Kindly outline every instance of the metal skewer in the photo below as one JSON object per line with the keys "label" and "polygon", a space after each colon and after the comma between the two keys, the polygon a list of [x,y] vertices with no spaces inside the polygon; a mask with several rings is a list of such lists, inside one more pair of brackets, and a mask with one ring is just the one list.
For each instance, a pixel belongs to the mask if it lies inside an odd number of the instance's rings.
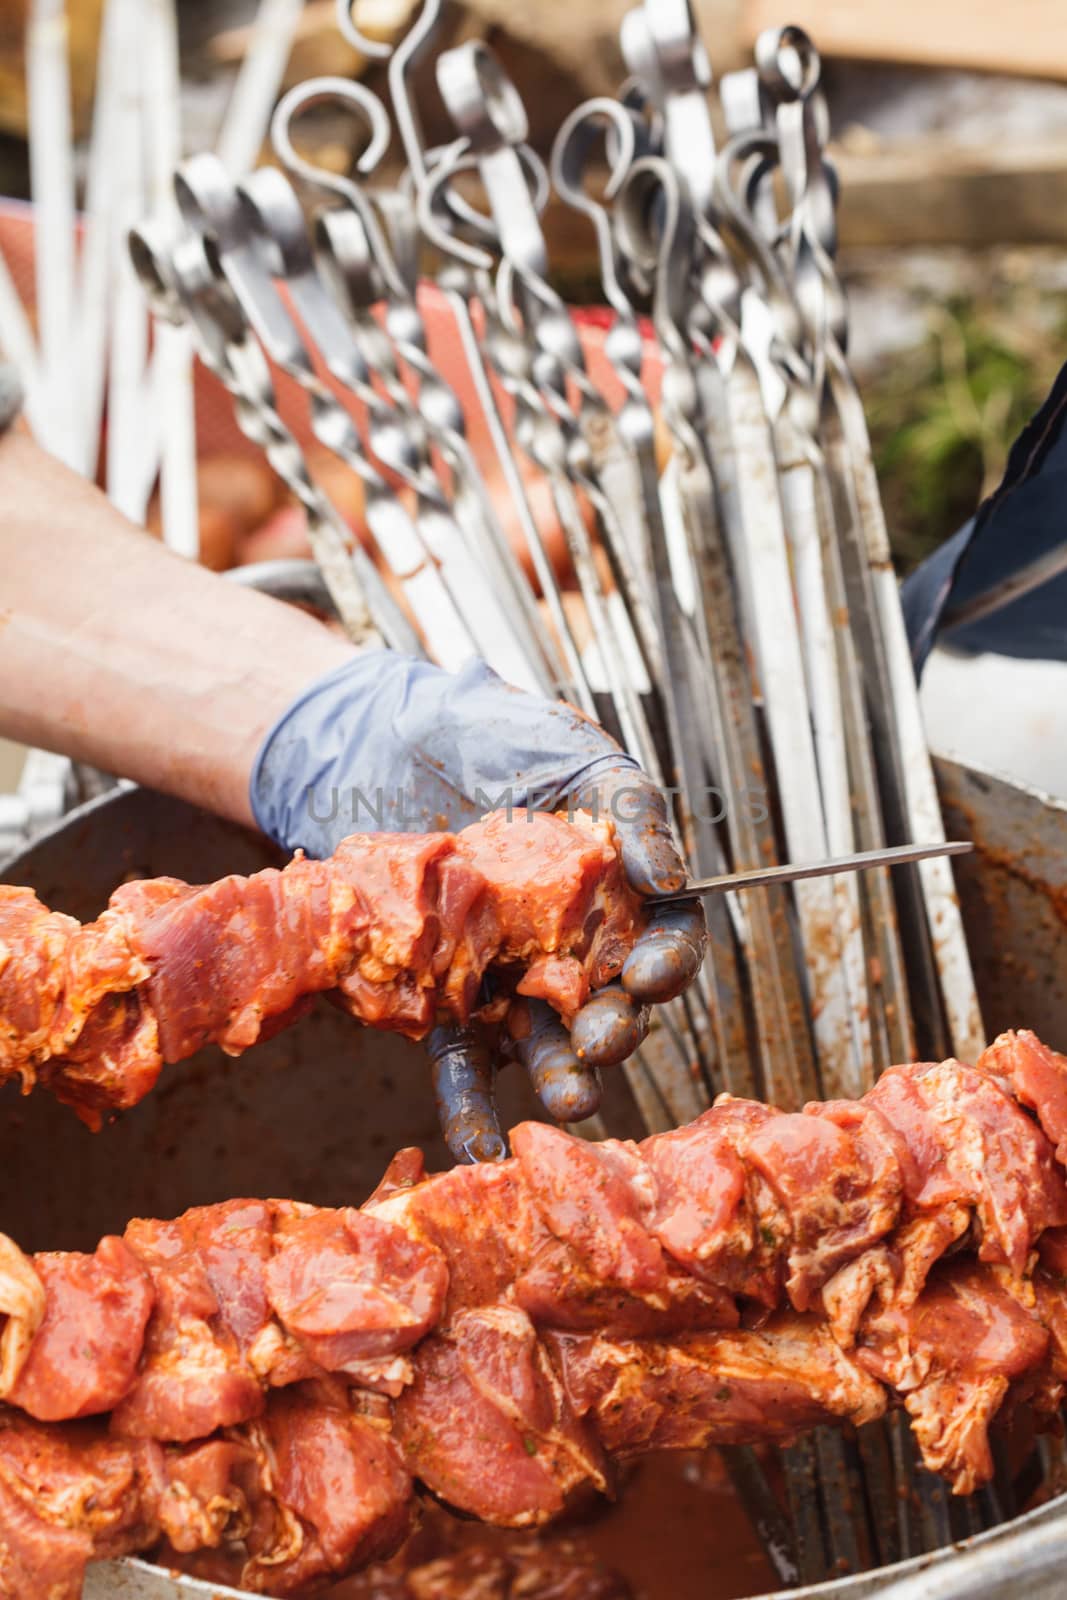
{"label": "metal skewer", "polygon": [[689,881],[679,890],[647,897],[651,903],[670,902],[699,895],[799,881],[829,875],[858,872],[936,858],[966,854],[975,849],[971,841],[950,841],[924,845],[907,845],[855,853],[819,862],[799,864],[791,863],[763,869],[724,874],[714,877]]}
{"label": "metal skewer", "polygon": [[[529,198],[518,152],[527,131],[525,113],[516,93],[485,46],[470,45],[445,53],[438,62],[439,84],[462,139],[438,165],[426,188],[434,196],[446,195],[454,174],[471,160],[480,174],[488,196],[501,256],[495,282],[485,284],[486,332],[483,343],[494,369],[517,401],[516,438],[547,474],[628,746],[661,781],[660,756],[631,663],[640,658],[647,678],[654,681],[659,663],[646,607],[637,584],[626,585],[633,615],[614,606],[597,570],[593,548],[575,493],[582,492],[593,506],[603,547],[611,552],[616,569],[626,570],[629,555],[619,535],[620,516],[593,467],[586,428],[608,422],[606,407],[588,380],[579,342],[566,308],[544,279],[548,256],[537,213]],[[578,412],[571,409],[567,390],[570,379],[580,396]],[[488,273],[492,259],[483,254],[482,263]]]}
{"label": "metal skewer", "polygon": [[[789,854],[810,858],[830,853],[816,756],[775,460],[759,382],[738,327],[742,284],[716,229],[714,141],[704,89],[710,70],[686,2],[648,0],[631,24],[628,40],[631,64],[663,118],[665,153],[694,213],[695,235],[678,320],[684,350],[703,329],[704,360],[693,369],[700,405],[691,418],[701,435],[736,582],[747,647],[762,693],[775,769],[774,792],[782,809]],[[798,894],[797,907],[813,992],[812,1013],[821,1068],[828,1092],[844,1092],[857,1081],[862,1061],[859,1019],[865,1012],[865,996],[850,994],[841,953],[857,919],[839,923],[833,887],[817,885]],[[700,550],[712,525],[708,509],[689,522],[697,537],[697,571],[701,572]],[[718,634],[717,618],[707,608],[718,586],[712,580],[703,584],[705,626]],[[800,1091],[802,1100],[819,1091],[812,1074]],[[709,661],[716,658],[716,646],[707,643]],[[708,547],[702,561],[714,559],[714,548]]]}
{"label": "metal skewer", "polygon": [[[868,843],[883,843],[882,801],[896,834],[918,831],[905,806],[893,717],[893,686],[878,687],[879,643],[867,549],[858,545],[859,493],[841,419],[832,403],[835,367],[845,371],[854,432],[866,439],[865,421],[837,342],[844,334],[845,303],[828,258],[835,244],[833,179],[820,155],[826,135],[824,109],[817,94],[819,59],[799,29],[764,35],[756,46],[759,71],[747,92],[730,96],[734,118],[771,134],[757,154],[764,174],[750,161],[743,205],[732,209],[746,232],[766,239],[769,253],[751,252],[769,276],[780,266],[785,276],[769,299],[777,311],[779,365],[787,393],[800,387],[800,434],[817,483],[819,525],[829,603],[835,616],[849,618],[849,626],[838,629],[845,724],[852,783],[863,802],[856,818]],[[912,872],[898,873],[893,896],[884,870],[865,881],[863,900],[865,945],[879,960],[880,983],[872,989],[872,1003],[881,998],[881,1026],[872,1029],[876,1064],[915,1057],[912,1009],[922,1018],[924,1049],[943,1055],[947,1043],[941,1031],[937,984],[925,921]],[[942,1498],[931,1494],[928,1475],[915,1471],[913,1452],[894,1423],[888,1432],[901,1513],[899,1545],[903,1551],[930,1548],[950,1537]],[[871,1504],[886,1500],[883,1452],[862,1454]],[[780,224],[771,196],[770,169],[781,164],[792,209]],[[855,655],[861,653],[868,682],[867,705]],[[872,469],[864,487],[878,502]],[[828,1526],[836,1527],[829,1482]],[[904,947],[911,961],[905,982]],[[898,904],[902,918],[899,937],[895,913]]]}
{"label": "metal skewer", "polygon": [[[816,436],[819,414],[819,380],[806,364],[799,344],[801,319],[792,291],[768,243],[759,235],[743,195],[745,170],[753,154],[765,159],[772,146],[759,134],[735,138],[722,154],[719,189],[726,222],[746,255],[771,316],[750,321],[747,339],[772,423],[786,521],[789,529],[805,659],[811,693],[820,778],[825,802],[828,847],[838,850],[862,843],[875,848],[886,842],[878,785],[870,743],[863,689],[838,545],[826,461]],[[868,1000],[861,1023],[859,1078],[843,1087],[852,1094],[869,1087],[871,1066],[882,1067],[913,1052],[909,1002],[897,936],[894,900],[885,877],[869,881],[862,896],[857,882],[842,879],[836,891],[852,994]],[[869,956],[877,955],[881,977],[877,989],[868,983]],[[865,1026],[868,1017],[892,1019],[892,1029]],[[890,1030],[896,1036],[892,1048],[886,1036]]]}
{"label": "metal skewer", "polygon": [[309,541],[327,582],[341,621],[355,642],[385,643],[419,655],[421,642],[360,545],[349,546],[349,533],[337,510],[311,479],[302,450],[278,412],[273,385],[264,355],[252,338],[239,306],[209,264],[201,237],[144,224],[130,234],[130,249],[135,268],[156,315],[192,326],[199,355],[234,397],[236,418],[246,436],[260,447],[307,512]]}
{"label": "metal skewer", "polygon": [[[765,86],[775,98],[788,181],[796,198],[797,230],[806,239],[802,303],[821,308],[827,390],[823,417],[849,485],[855,534],[846,533],[845,562],[850,571],[849,591],[857,619],[857,638],[871,686],[869,713],[881,746],[882,782],[888,815],[891,807],[903,814],[906,831],[936,838],[942,830],[937,796],[863,408],[843,354],[848,317],[845,297],[833,265],[835,187],[823,157],[827,130],[818,97],[819,54],[801,29],[772,30],[757,43],[757,60]],[[924,953],[935,990],[925,1022],[935,1035],[926,1048],[951,1047],[962,1059],[974,1059],[986,1042],[952,874],[946,862],[934,860],[918,869],[926,917],[917,902],[901,901],[912,922],[905,941],[909,954]],[[907,878],[899,886],[907,896]]]}
{"label": "metal skewer", "polygon": [[484,45],[473,42],[444,53],[437,64],[444,102],[473,155],[488,196],[502,257],[496,278],[499,317],[510,329],[522,329],[534,352],[533,376],[539,390],[567,434],[569,471],[575,483],[595,506],[606,550],[627,610],[632,640],[641,652],[645,672],[654,683],[659,681],[662,650],[635,562],[635,554],[644,547],[639,490],[630,459],[605,400],[590,380],[581,343],[569,310],[547,280],[548,252],[537,212],[522,182],[517,160],[528,131],[523,103],[495,57]]}
{"label": "metal skewer", "polygon": [[[483,326],[479,344],[488,365],[516,407],[514,441],[546,476],[600,654],[622,743],[653,773],[658,772],[658,758],[639,691],[632,678],[633,644],[620,635],[618,613],[611,610],[578,499],[566,425],[544,398],[535,379],[535,355],[519,329],[506,323],[501,314],[492,272],[493,256],[480,245],[474,246],[455,236],[440,220],[440,202],[459,173],[468,168],[474,159],[461,144],[434,168],[420,197],[420,218],[424,231],[443,255],[453,257],[474,270],[476,293],[481,305]],[[521,167],[514,170],[521,182]]]}
{"label": "metal skewer", "polygon": [[[762,789],[762,761],[755,741],[746,760],[730,760],[730,745],[723,737],[717,685],[691,618],[680,602],[670,549],[655,449],[655,418],[641,377],[646,351],[626,281],[631,275],[607,210],[588,196],[581,179],[598,126],[614,132],[617,160],[607,193],[610,199],[637,145],[633,116],[615,101],[596,101],[578,109],[561,129],[553,154],[554,183],[565,201],[592,219],[597,235],[605,294],[617,317],[605,340],[605,353],[621,383],[624,399],[616,420],[620,437],[632,455],[638,481],[635,502],[641,509],[642,564],[649,572],[664,660],[661,684],[676,788],[675,807],[682,837],[689,841],[690,860],[718,846],[705,832],[707,820],[693,814],[710,774],[730,780],[725,822],[735,862],[767,858],[747,842],[750,825],[755,826],[747,803],[749,791]],[[761,907],[748,906],[745,915],[734,919],[752,942],[761,981],[755,984],[758,1020],[764,1029],[764,1067],[779,1061],[787,1070],[793,1033],[780,1029],[775,1050],[767,985],[774,985],[779,965],[755,944],[759,937],[771,938]],[[758,1087],[743,1036],[733,1037],[734,1025],[724,1020],[719,1026],[719,1049],[723,1079],[739,1093]],[[730,918],[717,911],[712,918],[712,959],[707,979],[709,991],[732,969],[723,967],[723,951],[732,963]],[[660,316],[669,315],[669,285],[660,284]],[[732,991],[719,994],[720,1011],[736,1005]],[[740,710],[751,710],[747,681]],[[725,752],[726,768],[719,774],[717,765]],[[801,1014],[797,995],[793,1016]]]}
{"label": "metal skewer", "polygon": [[[177,178],[184,214],[211,238],[220,271],[271,359],[305,388],[310,400],[312,433],[356,473],[364,488],[366,523],[386,561],[401,585],[431,650],[441,662],[457,668],[476,647],[448,588],[401,502],[368,458],[351,416],[315,370],[309,350],[275,288],[268,265],[288,280],[297,310],[329,336],[331,369],[393,415],[376,395],[347,325],[337,311],[324,331],[314,313],[319,309],[315,293],[317,282],[302,210],[282,174],[266,168],[239,189],[216,158],[202,154],[183,165]],[[258,244],[251,227],[268,208],[275,232],[268,237],[279,260],[262,261],[267,245],[262,227]],[[389,420],[390,438],[399,430],[395,421]],[[319,286],[322,302],[333,307]]]}
{"label": "metal skewer", "polygon": [[[377,454],[425,500],[428,520],[445,508],[456,520],[468,554],[477,566],[467,604],[476,629],[502,609],[513,645],[497,637],[495,666],[513,681],[550,693],[558,684],[560,675],[539,625],[533,593],[496,516],[495,508],[467,439],[465,417],[456,395],[428,357],[426,327],[417,301],[415,281],[409,279],[379,220],[378,209],[355,181],[325,173],[295,151],[291,125],[309,106],[342,105],[368,120],[372,141],[358,163],[361,176],[370,179],[388,143],[389,123],[384,106],[364,85],[331,78],[295,88],[279,104],[272,123],[272,143],[285,167],[304,187],[327,197],[331,204],[316,217],[314,228],[318,266],[347,312],[367,366],[377,374],[394,411],[385,444],[396,456],[398,427],[407,435],[403,465]],[[255,188],[266,180],[257,174],[249,197],[267,240],[275,224],[269,189],[260,208]],[[451,492],[444,498],[443,484],[434,480],[430,450],[436,447],[451,478]],[[333,360],[331,339],[317,339],[325,362],[340,380],[348,384]],[[321,326],[325,285],[317,285],[312,302]],[[359,389],[374,424],[382,421],[382,411]],[[384,298],[384,331],[370,314],[373,304]],[[410,392],[401,369],[412,379]]]}
{"label": "metal skewer", "polygon": [[[548,554],[542,545],[510,438],[491,383],[472,312],[476,292],[469,273],[457,265],[458,258],[449,252],[453,265],[440,286],[450,301],[468,370],[520,531],[551,621],[561,659],[555,663],[556,688],[594,716],[597,710]],[[445,0],[424,0],[406,35],[391,47],[361,33],[353,17],[358,0],[337,0],[338,25],[349,42],[372,58],[388,59],[389,97],[407,160],[409,194],[392,212],[410,219],[412,198],[421,203],[430,169],[443,153],[426,150],[418,110],[410,81],[411,74],[430,46],[442,20]],[[287,133],[297,107],[317,102],[328,85],[337,93],[339,80],[320,80],[290,93],[278,108],[274,131],[275,148],[288,169],[338,192],[345,181],[310,172],[308,164],[297,157]],[[474,473],[472,486],[490,537],[496,541],[499,559],[525,589],[523,579],[480,476]],[[432,371],[419,330],[417,302],[412,281],[400,336],[406,355],[424,381]],[[520,153],[531,168],[539,209],[548,198],[547,176],[528,148]],[[449,196],[449,209],[457,216],[484,230],[485,220],[458,196]],[[422,412],[431,429],[439,412],[431,397],[431,412]],[[462,425],[455,425],[457,407],[450,408],[451,434],[463,434]],[[351,100],[363,87],[345,84],[342,97]],[[414,229],[408,229],[414,258],[412,274],[418,269]],[[439,374],[433,373],[433,386],[438,397],[444,384]],[[409,334],[415,328],[414,349]]]}
{"label": "metal skewer", "polygon": [[[657,158],[647,158],[633,168],[618,200],[617,222],[632,251],[642,218],[659,198],[663,226],[653,307],[654,323],[667,361],[663,409],[676,444],[678,500],[701,602],[691,648],[694,694],[711,724],[702,759],[728,788],[725,825],[735,866],[755,866],[774,846],[769,831],[756,824],[746,800],[749,785],[763,783],[763,763],[744,648],[742,643],[714,483],[700,431],[702,414],[684,326],[684,286],[676,269],[679,228],[692,228],[692,220],[672,168]],[[814,1085],[813,1063],[804,1033],[794,1025],[800,1014],[791,937],[782,905],[761,896],[744,909],[742,921],[754,1003],[763,1091],[781,1098],[799,1091],[802,1078]],[[730,1087],[746,1070],[746,1057],[736,1036],[738,1021],[725,1022],[724,1075]],[[712,913],[714,975],[721,990],[721,950],[729,931],[718,911]],[[667,569],[663,606],[679,610]],[[720,994],[720,1005],[729,1020],[736,1002],[729,990]],[[682,729],[682,739],[692,742],[693,730]]]}

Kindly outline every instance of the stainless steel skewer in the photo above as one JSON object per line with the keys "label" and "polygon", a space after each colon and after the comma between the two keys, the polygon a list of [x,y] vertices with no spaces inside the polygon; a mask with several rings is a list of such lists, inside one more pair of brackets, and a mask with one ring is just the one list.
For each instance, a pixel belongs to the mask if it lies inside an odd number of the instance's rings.
{"label": "stainless steel skewer", "polygon": [[[413,489],[416,497],[415,527],[447,591],[447,604],[436,631],[440,644],[446,622],[461,616],[468,643],[457,646],[454,626],[451,646],[442,658],[451,666],[480,650],[505,677],[525,688],[543,687],[533,663],[538,651],[533,633],[522,631],[519,618],[509,609],[507,592],[491,587],[479,552],[471,547],[470,528],[462,529],[432,468],[427,435],[396,368],[389,337],[368,314],[337,344],[332,337],[322,356],[334,374],[356,384],[361,399],[368,403],[371,365],[387,390],[388,402],[368,406],[372,446],[381,461]],[[328,448],[347,447],[350,466],[355,432],[342,405],[315,372],[308,351],[261,261],[263,233],[258,244],[247,229],[219,235],[218,260],[269,353],[307,389],[312,399],[313,426]],[[232,216],[220,199],[221,178],[209,179],[204,165],[212,159],[201,155],[184,164],[179,189],[189,215],[203,214],[205,226],[222,229]],[[245,214],[255,215],[254,195],[246,201]],[[313,272],[303,278],[305,292],[312,284]],[[274,201],[280,200],[277,184],[271,183]],[[205,209],[214,199],[216,212]]]}
{"label": "stainless steel skewer", "polygon": [[334,506],[312,480],[301,448],[278,412],[269,368],[232,294],[219,281],[206,256],[202,238],[187,232],[179,234],[146,223],[131,233],[130,246],[134,266],[156,315],[192,326],[200,357],[233,396],[238,424],[249,439],[259,446],[307,512],[309,539],[346,629],[355,642],[386,643],[395,648],[421,654],[421,642],[359,544],[350,547],[348,529]]}
{"label": "stainless steel skewer", "polygon": [[[452,256],[453,268],[439,285],[451,304],[468,370],[520,531],[552,623],[556,646],[563,659],[556,674],[561,691],[590,714],[596,715],[596,707],[548,554],[542,545],[512,446],[488,373],[472,314],[473,291],[467,271],[457,268]],[[410,75],[432,42],[442,18],[445,0],[424,0],[406,35],[392,47],[362,35],[354,20],[355,0],[337,0],[338,23],[344,35],[370,57],[387,58],[390,100],[408,163],[409,201],[421,202],[429,171],[442,152],[426,151]],[[297,155],[288,133],[296,111],[338,94],[350,102],[368,94],[363,86],[326,78],[293,89],[280,103],[271,132],[277,153],[289,170],[331,192],[356,198],[348,181],[317,169]],[[450,208],[463,219],[473,223],[485,220],[457,196],[450,196]],[[377,163],[377,151],[368,153],[359,166],[363,172]],[[502,553],[508,559],[512,554],[505,538]],[[547,200],[547,176],[539,202]],[[542,178],[544,170],[535,166],[534,178]],[[529,162],[533,152],[523,152]]]}
{"label": "stainless steel skewer", "polygon": [[[647,77],[646,89],[663,117],[666,156],[692,204],[698,231],[689,265],[680,261],[676,270],[690,275],[686,329],[698,333],[703,324],[705,360],[695,368],[702,431],[740,598],[742,617],[763,698],[775,768],[775,793],[783,811],[787,846],[792,855],[825,856],[829,850],[792,585],[776,465],[760,385],[737,323],[742,292],[736,269],[716,232],[714,143],[703,84],[709,70],[686,0],[646,1],[630,40],[640,40],[629,64]],[[857,919],[841,924],[833,886],[817,884],[798,893],[797,904],[813,995],[812,1011],[820,1060],[830,1092],[846,1092],[863,1070],[859,1022],[866,1009],[866,995],[850,992],[841,953]],[[802,1096],[817,1092],[813,1081]]]}
{"label": "stainless steel skewer", "polygon": [[[853,784],[866,801],[856,811],[862,842],[883,843],[882,801],[896,837],[916,831],[903,800],[891,684],[879,674],[879,629],[875,623],[868,552],[858,542],[858,495],[849,451],[826,374],[840,354],[838,339],[844,336],[845,300],[828,261],[835,244],[833,178],[820,155],[827,131],[824,108],[818,95],[818,58],[800,29],[762,36],[757,47],[758,71],[748,85],[748,130],[764,121],[773,141],[748,159],[740,213],[748,212],[747,228],[767,241],[771,270],[780,260],[787,279],[769,299],[778,308],[779,362],[786,391],[802,389],[800,433],[816,479],[816,501],[828,596],[834,615],[848,617],[848,627],[838,629],[846,738]],[[865,880],[862,902],[866,947],[879,958],[880,983],[872,986],[872,1001],[881,1000],[881,1026],[873,1028],[873,1042],[882,1059],[912,1059],[917,1049],[911,1011],[922,1017],[924,1049],[941,1055],[945,1049],[932,956],[914,873],[898,872],[892,894],[885,870]],[[913,1454],[892,1424],[888,1434],[901,1510],[900,1549],[930,1548],[947,1534],[926,1474],[914,1472]],[[866,1451],[864,1471],[872,1501],[885,1499],[885,1468],[881,1452]],[[781,164],[792,209],[780,223],[768,174]],[[735,120],[745,114],[745,95],[730,96]],[[854,655],[859,650],[867,678],[866,705]],[[849,378],[862,437],[866,432],[862,411]],[[866,487],[877,503],[877,488],[871,471]],[[780,315],[790,297],[794,315]],[[921,1514],[913,1517],[908,1509],[913,1499]],[[911,970],[903,971],[906,946]]]}
{"label": "stainless steel skewer", "polygon": [[[309,394],[312,432],[358,476],[364,488],[366,523],[385,559],[401,584],[431,651],[439,661],[458,667],[476,646],[433,559],[393,490],[369,460],[350,414],[316,372],[309,351],[291,315],[275,289],[270,266],[290,267],[304,292],[293,301],[303,313],[314,300],[314,270],[302,212],[283,176],[267,168],[247,182],[251,193],[238,188],[215,157],[204,154],[185,163],[176,178],[184,215],[212,240],[219,270],[270,358]],[[332,368],[358,380],[364,396],[374,396],[365,367],[361,369],[353,340],[339,315],[329,328]],[[264,261],[264,241],[253,233],[252,224],[260,215],[253,195],[262,194],[277,230],[273,243],[281,261]],[[390,438],[401,431],[393,422]]]}
{"label": "stainless steel skewer", "polygon": [[[625,475],[627,464],[604,401],[589,380],[581,348],[570,314],[545,279],[547,252],[538,217],[523,180],[518,152],[527,131],[525,111],[513,87],[486,46],[473,43],[445,52],[437,63],[442,96],[463,141],[448,160],[453,170],[471,157],[488,196],[502,257],[491,296],[486,294],[487,351],[492,338],[520,402],[519,422],[543,467],[552,462],[550,475],[573,560],[580,577],[618,708],[629,724],[643,762],[653,771],[660,766],[659,749],[648,725],[649,707],[639,701],[631,659],[637,651],[650,684],[659,676],[659,645],[647,603],[633,572],[632,548],[620,534],[635,505],[635,486],[628,476],[625,491],[618,499],[608,494],[606,469],[616,465]],[[616,607],[598,579],[586,528],[573,502],[574,489],[585,495],[596,515],[601,540],[618,575],[627,610]],[[433,185],[436,194],[447,192],[448,164],[440,163]],[[577,409],[572,408],[569,389],[578,395]]]}
{"label": "stainless steel skewer", "polygon": [[650,903],[665,903],[700,895],[789,883],[830,875],[859,872],[943,857],[956,856],[972,852],[974,845],[969,841],[946,841],[923,845],[896,846],[861,852],[813,863],[793,863],[688,881],[679,891],[648,896]]}
{"label": "stainless steel skewer", "polygon": [[[818,97],[819,55],[802,29],[771,30],[757,45],[757,59],[765,86],[778,102],[777,120],[800,232],[806,241],[803,301],[821,314],[828,405],[823,413],[847,479],[855,529],[850,565],[850,593],[856,611],[859,641],[871,682],[870,713],[885,750],[887,797],[905,813],[907,831],[933,838],[944,830],[929,756],[863,408],[844,357],[847,311],[845,296],[833,266],[835,186],[827,174],[824,152],[827,128]],[[949,1037],[943,1041],[963,1059],[975,1059],[985,1041],[967,946],[950,867],[943,861],[931,861],[919,869],[928,933],[923,942],[936,973]],[[929,1023],[937,1030],[941,1016],[936,1006]]]}
{"label": "stainless steel skewer", "polygon": [[474,272],[473,297],[479,301],[483,324],[479,343],[489,367],[516,407],[514,437],[519,446],[546,475],[599,651],[623,742],[650,771],[661,777],[659,759],[631,667],[633,652],[620,634],[618,613],[611,610],[578,499],[566,428],[542,394],[535,379],[535,358],[523,335],[500,316],[492,270],[494,259],[481,245],[474,246],[456,236],[439,221],[439,198],[474,158],[461,144],[430,175],[419,199],[423,230],[443,255],[458,260]]}
{"label": "stainless steel skewer", "polygon": [[[701,603],[691,644],[693,687],[711,722],[706,759],[727,789],[724,825],[735,867],[744,867],[767,861],[773,842],[768,813],[760,825],[747,802],[751,786],[764,783],[764,765],[753,705],[752,690],[713,479],[700,432],[702,412],[685,329],[685,281],[677,266],[686,259],[679,231],[693,225],[674,171],[659,158],[646,158],[632,168],[617,203],[617,225],[628,247],[646,257],[645,245],[635,246],[642,220],[654,206],[662,220],[653,317],[667,365],[664,377],[664,413],[678,450],[678,493]],[[761,895],[743,909],[743,936],[753,1000],[763,1092],[780,1099],[812,1092],[815,1067],[805,1031],[795,1026],[801,1010],[791,933],[781,900]],[[746,1069],[736,1042],[725,1070],[730,1083]],[[666,565],[662,605],[679,610]]]}
{"label": "stainless steel skewer", "polygon": [[[485,574],[474,582],[470,610],[484,619],[486,611],[502,610],[525,663],[523,684],[551,693],[560,679],[537,615],[533,593],[502,529],[492,501],[467,440],[465,418],[457,396],[428,357],[426,328],[416,295],[416,284],[408,279],[380,224],[376,208],[355,182],[322,172],[294,149],[291,124],[310,105],[341,105],[366,117],[372,129],[389,127],[385,108],[365,85],[329,78],[293,88],[279,104],[272,123],[272,141],[285,167],[304,185],[328,197],[332,204],[318,216],[315,227],[319,263],[353,317],[356,331],[404,429],[409,443],[408,482],[432,499],[434,494],[426,449],[436,447],[452,480],[450,506],[470,553]],[[377,137],[359,162],[361,175],[371,179],[385,141]],[[367,315],[371,304],[384,297],[384,331]],[[261,218],[268,233],[273,220],[269,204]],[[483,582],[492,590],[493,604],[478,592]],[[508,661],[507,648],[498,639],[496,649]],[[330,362],[330,346],[320,345],[325,361]],[[506,674],[516,680],[517,660]],[[409,389],[403,380],[403,371],[413,380]]]}

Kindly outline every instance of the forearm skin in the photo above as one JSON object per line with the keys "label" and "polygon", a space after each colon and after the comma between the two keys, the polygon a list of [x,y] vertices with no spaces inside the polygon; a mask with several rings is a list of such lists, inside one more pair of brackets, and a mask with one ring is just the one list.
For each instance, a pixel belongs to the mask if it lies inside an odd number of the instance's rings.
{"label": "forearm skin", "polygon": [[350,660],[354,649],[307,614],[218,577],[168,551],[120,515],[101,492],[16,430],[0,441],[0,735],[57,752],[174,795],[248,826],[254,823],[247,790],[255,754],[268,730],[308,683]]}

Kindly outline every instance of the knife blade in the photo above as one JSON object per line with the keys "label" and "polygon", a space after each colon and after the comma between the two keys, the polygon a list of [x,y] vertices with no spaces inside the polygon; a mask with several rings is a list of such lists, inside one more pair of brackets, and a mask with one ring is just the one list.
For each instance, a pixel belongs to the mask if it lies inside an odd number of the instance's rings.
{"label": "knife blade", "polygon": [[787,864],[692,880],[679,889],[647,896],[646,900],[657,904],[687,899],[706,894],[790,882],[828,875],[917,862],[931,858],[969,853],[975,848],[971,841],[949,841],[923,845],[906,845],[850,854],[813,863]]}

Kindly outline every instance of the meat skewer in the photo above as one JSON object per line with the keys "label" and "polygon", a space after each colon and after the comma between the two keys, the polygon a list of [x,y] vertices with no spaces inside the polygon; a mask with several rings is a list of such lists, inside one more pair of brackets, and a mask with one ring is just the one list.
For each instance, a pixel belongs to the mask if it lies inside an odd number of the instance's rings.
{"label": "meat skewer", "polygon": [[288,1201],[232,1201],[191,1211],[175,1222],[136,1221],[91,1254],[24,1254],[5,1240],[0,1273],[0,1596],[76,1597],[86,1561],[139,1550],[207,1577],[277,1594],[300,1594],[396,1547],[410,1522],[413,1479],[456,1509],[508,1527],[534,1526],[558,1514],[580,1488],[611,1489],[613,1460],[658,1448],[790,1440],[821,1424],[862,1424],[901,1404],[927,1464],[963,1495],[991,1478],[990,1423],[1023,1399],[1038,1418],[1055,1416],[1067,1377],[1067,1060],[1027,1033],[1003,1034],[972,1068],[955,1061],[891,1068],[862,1100],[814,1103],[797,1115],[724,1095],[692,1125],[642,1141],[590,1144],[537,1122],[513,1130],[511,1160],[426,1177],[418,1151],[401,1151],[364,1207],[325,1210]]}
{"label": "meat skewer", "polygon": [[122,885],[97,921],[85,925],[47,909],[26,889],[0,886],[0,1082],[18,1075],[27,1093],[39,1081],[95,1128],[108,1113],[134,1105],[153,1087],[164,1063],[180,1061],[212,1041],[234,1056],[303,1013],[316,993],[329,991],[356,1019],[421,1039],[440,1018],[492,1013],[481,987],[488,968],[524,995],[546,999],[568,1020],[590,992],[616,975],[644,923],[640,900],[626,883],[610,822],[518,810],[496,813],[459,833],[353,835],[325,862],[298,857],[286,866],[195,888],[170,877]]}
{"label": "meat skewer", "polygon": [[[43,907],[31,890],[0,885],[0,1082],[18,1075],[26,1092],[40,1081],[96,1129],[107,1114],[134,1105],[153,1087],[164,1064],[181,1061],[211,1041],[236,1055],[301,1015],[316,993],[329,991],[354,1018],[421,1039],[438,1019],[503,1016],[510,992],[547,1000],[568,1022],[593,990],[616,976],[646,921],[642,901],[626,883],[611,822],[516,810],[496,813],[459,833],[350,835],[326,862],[295,858],[287,867],[195,887],[170,878],[124,884],[98,919],[86,925]],[[820,864],[820,872],[864,865],[856,859]],[[487,997],[481,984],[492,967],[497,991]],[[804,877],[808,867],[777,869]]]}

